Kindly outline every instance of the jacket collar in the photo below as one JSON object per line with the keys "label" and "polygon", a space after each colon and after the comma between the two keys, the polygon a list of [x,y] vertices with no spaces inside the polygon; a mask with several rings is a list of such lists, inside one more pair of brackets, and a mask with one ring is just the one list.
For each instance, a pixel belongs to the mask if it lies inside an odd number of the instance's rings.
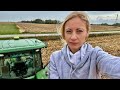
{"label": "jacket collar", "polygon": [[[79,64],[76,66],[82,67],[84,63],[85,63],[87,59],[90,54],[91,51],[92,53],[93,48],[90,44],[85,42],[80,49],[81,54],[80,52],[81,56],[80,54],[81,58],[80,64]],[[65,45],[64,46],[61,51],[63,55],[66,62],[71,66],[73,65],[69,60],[67,53],[67,44]]]}

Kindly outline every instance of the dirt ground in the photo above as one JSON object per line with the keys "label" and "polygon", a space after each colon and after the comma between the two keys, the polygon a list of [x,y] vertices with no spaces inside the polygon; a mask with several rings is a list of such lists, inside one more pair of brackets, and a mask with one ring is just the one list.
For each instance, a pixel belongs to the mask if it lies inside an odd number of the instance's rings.
{"label": "dirt ground", "polygon": [[[17,25],[23,30],[25,31],[22,33],[27,32],[38,33],[45,32],[43,33],[48,32],[50,33],[55,32],[59,32],[60,28],[60,25],[58,24],[41,24],[27,23],[16,23],[16,25]],[[98,31],[111,30],[120,30],[120,27],[114,26],[110,26],[96,25],[91,25],[91,31]]]}

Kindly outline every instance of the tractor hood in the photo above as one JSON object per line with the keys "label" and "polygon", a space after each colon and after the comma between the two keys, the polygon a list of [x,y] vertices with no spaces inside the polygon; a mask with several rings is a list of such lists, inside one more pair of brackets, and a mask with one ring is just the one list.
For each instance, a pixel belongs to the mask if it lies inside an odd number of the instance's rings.
{"label": "tractor hood", "polygon": [[20,39],[6,40],[0,40],[0,53],[6,53],[19,51],[24,50],[30,50],[32,49],[30,48],[35,49],[46,47],[46,44],[39,40],[34,38],[30,38],[32,39]]}

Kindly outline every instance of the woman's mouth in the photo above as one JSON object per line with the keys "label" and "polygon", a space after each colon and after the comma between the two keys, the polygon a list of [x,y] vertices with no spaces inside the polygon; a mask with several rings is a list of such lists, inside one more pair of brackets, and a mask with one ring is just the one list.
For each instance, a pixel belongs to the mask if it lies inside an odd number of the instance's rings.
{"label": "woman's mouth", "polygon": [[75,45],[79,43],[73,42],[68,42],[73,45]]}

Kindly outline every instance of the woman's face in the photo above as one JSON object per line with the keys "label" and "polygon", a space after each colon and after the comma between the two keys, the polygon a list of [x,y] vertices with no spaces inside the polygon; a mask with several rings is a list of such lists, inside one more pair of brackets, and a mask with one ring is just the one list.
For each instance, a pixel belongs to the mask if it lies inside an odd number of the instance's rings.
{"label": "woman's face", "polygon": [[67,43],[69,48],[72,52],[73,53],[77,52],[85,41],[86,41],[86,39],[88,36],[88,34],[86,26],[86,22],[82,20],[78,17],[74,17],[76,18],[73,18],[66,22],[64,32],[65,38],[64,38]]}

